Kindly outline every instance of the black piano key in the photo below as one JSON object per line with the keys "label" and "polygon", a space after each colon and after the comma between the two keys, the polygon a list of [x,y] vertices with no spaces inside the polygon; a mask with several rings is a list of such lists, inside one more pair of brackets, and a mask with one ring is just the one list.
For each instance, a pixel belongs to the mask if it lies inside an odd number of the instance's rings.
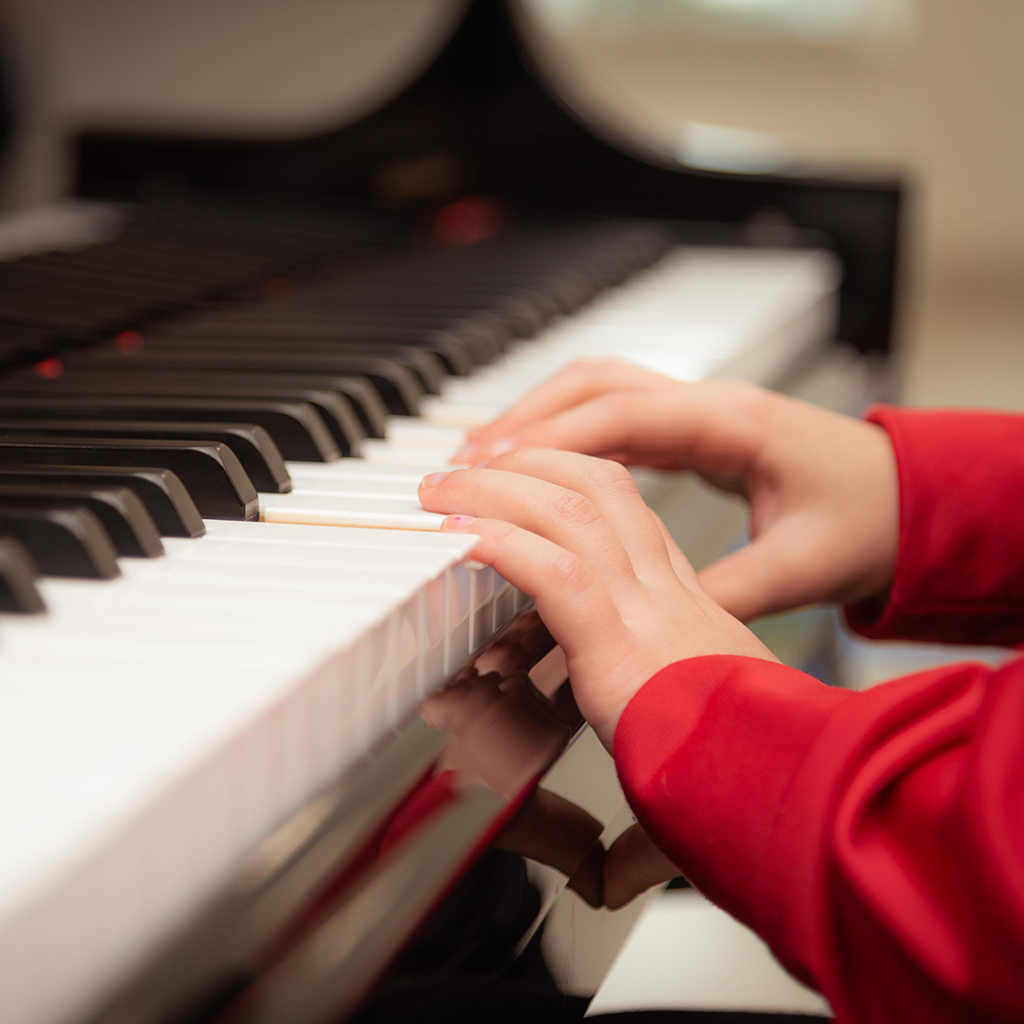
{"label": "black piano key", "polygon": [[48,419],[193,421],[254,423],[262,427],[273,439],[285,459],[312,462],[328,462],[337,459],[340,453],[322,419],[308,402],[267,399],[218,399],[188,398],[166,399],[141,397],[107,396],[95,399],[69,395],[32,398],[0,396],[0,419],[37,417]]}
{"label": "black piano key", "polygon": [[99,438],[128,438],[168,440],[214,441],[225,445],[234,453],[257,490],[273,493],[288,493],[291,489],[291,481],[280,453],[270,436],[259,426],[249,424],[107,420],[93,421],[72,420],[0,419],[0,435]]}
{"label": "black piano key", "polygon": [[558,312],[557,303],[530,291],[512,295],[507,288],[473,293],[464,288],[454,291],[451,285],[435,281],[426,282],[378,280],[351,282],[344,288],[334,288],[310,295],[307,308],[318,311],[327,321],[331,314],[345,310],[371,316],[394,316],[396,311],[423,323],[441,320],[449,323],[482,316],[516,337],[531,337],[545,327]]}
{"label": "black piano key", "polygon": [[149,370],[125,371],[95,370],[82,367],[67,375],[45,381],[31,374],[19,373],[0,380],[0,396],[58,395],[83,394],[93,395],[138,396],[271,398],[307,402],[314,407],[344,455],[358,454],[358,443],[366,436],[381,438],[385,435],[387,410],[375,389],[359,377],[331,377],[329,385],[322,380],[270,374]]}
{"label": "black piano key", "polygon": [[44,330],[29,328],[8,327],[0,327],[0,356],[7,364],[28,362],[44,356],[53,349],[53,338]]}
{"label": "black piano key", "polygon": [[162,555],[164,551],[155,523],[142,503],[133,492],[126,488],[60,484],[50,486],[44,482],[29,484],[18,484],[0,479],[0,501],[8,507],[18,504],[30,507],[65,508],[86,507],[102,524],[114,545],[118,554],[125,557],[152,558]]}
{"label": "black piano key", "polygon": [[[81,357],[74,365],[79,368],[86,365],[94,369],[128,369],[259,372],[280,375],[282,384],[287,384],[287,375],[317,376],[357,375],[367,378],[378,392],[390,413],[405,416],[416,415],[423,391],[415,377],[406,367],[385,358],[332,356],[306,358],[285,353],[256,351],[238,352],[197,351],[182,352],[167,350],[126,356],[107,351],[97,352]],[[69,365],[68,376],[73,372]]]}
{"label": "black piano key", "polygon": [[85,507],[56,508],[39,505],[33,507],[0,497],[0,535],[12,536],[25,546],[43,575],[93,579],[111,579],[120,576],[114,545],[97,517]]}
{"label": "black piano key", "polygon": [[[332,357],[383,358],[403,366],[415,375],[422,389],[428,394],[439,394],[447,374],[446,364],[434,351],[410,345],[340,342],[308,342],[276,338],[235,338],[210,338],[199,341],[180,339],[159,339],[145,346],[145,353],[150,356],[165,352],[186,352],[236,354],[245,352],[276,355],[291,360],[295,357],[309,363],[320,361],[327,366]],[[103,362],[130,365],[136,361],[131,357],[107,357]],[[89,354],[74,365],[91,364],[96,351]]]}
{"label": "black piano key", "polygon": [[14,536],[0,536],[0,612],[28,614],[46,611],[45,604],[35,585],[38,574],[38,570],[27,549]]}
{"label": "black piano key", "polygon": [[[353,304],[360,310],[389,312],[396,306],[418,318],[442,315],[453,320],[470,317],[484,313],[498,320],[516,337],[532,337],[545,327],[558,312],[554,303],[528,293],[518,295],[484,294],[475,297],[464,292],[453,294],[444,290],[423,288],[412,293],[409,285],[393,285],[389,283],[377,287],[371,292],[362,291],[358,294],[325,296],[325,306],[332,306],[340,301]],[[402,296],[396,303],[395,295]]]}
{"label": "black piano key", "polygon": [[413,318],[397,310],[372,316],[347,314],[341,310],[333,310],[329,315],[292,311],[285,315],[255,307],[246,307],[242,316],[234,308],[160,325],[159,337],[297,337],[329,340],[376,341],[433,346],[437,338],[437,352],[443,356],[446,347],[454,343],[475,365],[488,363],[506,348],[512,334],[498,322],[483,315],[454,321],[449,317]]}
{"label": "black piano key", "polygon": [[153,314],[167,313],[199,298],[194,287],[171,286],[166,283],[139,285],[122,277],[114,279],[101,273],[87,276],[59,273],[0,274],[0,301],[5,307],[10,299],[22,301],[31,299],[44,308],[89,309],[100,299],[104,305],[126,306],[135,315],[149,312]]}
{"label": "black piano key", "polygon": [[258,501],[256,492],[233,452],[224,445],[216,442],[198,443],[187,441],[89,438],[64,439],[0,435],[0,464],[15,465],[65,465],[127,467],[131,468],[156,466],[177,473],[203,517],[252,521],[258,518]]}
{"label": "black piano key", "polygon": [[12,466],[0,464],[0,483],[38,483],[41,479],[52,485],[67,485],[70,489],[80,485],[103,487],[122,487],[131,491],[142,502],[162,536],[190,538],[197,538],[205,535],[205,527],[199,512],[179,477],[169,470],[156,468],[130,468],[66,465],[20,465]]}

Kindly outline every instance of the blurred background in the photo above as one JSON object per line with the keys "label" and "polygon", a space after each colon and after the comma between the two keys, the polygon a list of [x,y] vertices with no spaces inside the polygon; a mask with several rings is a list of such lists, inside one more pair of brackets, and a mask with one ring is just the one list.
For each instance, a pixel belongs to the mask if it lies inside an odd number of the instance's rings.
{"label": "blurred background", "polygon": [[[1024,407],[1024,205],[1019,190],[1024,161],[1024,4],[1007,0],[753,0],[529,0],[579,97],[627,130],[641,133],[659,148],[687,156],[727,162],[733,149],[737,161],[856,168],[867,172],[886,167],[905,174],[911,184],[904,277],[902,398],[913,403]],[[724,133],[714,125],[755,133]]]}
{"label": "blurred background", "polygon": [[[1024,160],[1024,9],[1019,0],[647,0],[522,0],[520,8],[545,71],[586,115],[619,137],[698,165],[767,169],[798,167],[902,173],[910,183],[903,276],[901,397],[912,405],[949,404],[1021,408],[1024,399],[1024,206],[1018,189]],[[0,182],[0,202],[10,209],[63,194],[69,181],[67,140],[81,129],[99,127],[276,137],[303,136],[357,119],[412,80],[438,50],[465,6],[460,0],[6,0],[0,10],[11,56],[10,77],[18,119],[15,144]]]}

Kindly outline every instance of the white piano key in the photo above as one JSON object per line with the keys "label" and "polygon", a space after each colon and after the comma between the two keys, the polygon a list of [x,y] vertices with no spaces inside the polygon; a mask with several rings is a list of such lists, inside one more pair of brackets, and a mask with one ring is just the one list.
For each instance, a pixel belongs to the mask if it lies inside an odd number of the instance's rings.
{"label": "white piano key", "polygon": [[447,465],[462,446],[462,441],[440,445],[414,444],[402,444],[380,439],[367,439],[361,443],[361,454],[365,461],[378,464],[410,466],[419,465],[430,467],[441,465]]}
{"label": "white piano key", "polygon": [[299,481],[318,479],[352,479],[417,481],[431,471],[450,468],[446,462],[440,462],[434,466],[425,468],[419,465],[407,465],[369,462],[361,458],[344,458],[331,463],[322,463],[286,462],[286,467],[295,485]]}
{"label": "white piano key", "polygon": [[472,567],[472,585],[470,601],[471,612],[470,633],[470,649],[475,650],[494,632],[494,609],[496,572],[490,567],[477,564]]}
{"label": "white piano key", "polygon": [[424,419],[439,425],[449,425],[469,428],[486,425],[506,410],[508,403],[459,403],[444,397],[428,396],[421,401],[420,412]]}
{"label": "white piano key", "polygon": [[[319,547],[371,551],[375,553],[393,551],[414,556],[418,553],[452,561],[442,564],[451,564],[466,556],[477,543],[469,534],[406,532],[387,529],[361,528],[346,529],[342,527],[287,523],[267,523],[206,520],[207,535],[197,543],[204,544],[211,539],[250,542],[254,544],[287,544],[302,547],[313,545]],[[184,545],[197,542],[183,541]]]}
{"label": "white piano key", "polygon": [[[469,552],[461,549],[391,548],[380,546],[363,546],[354,541],[335,545],[287,542],[268,540],[256,543],[209,538],[181,553],[175,544],[165,544],[169,554],[179,557],[181,562],[207,563],[221,565],[225,563],[334,566],[340,570],[381,566],[386,569],[423,569],[442,568]],[[339,532],[349,529],[358,533],[376,532],[361,528],[324,527]],[[428,534],[430,538],[445,539],[448,534]],[[378,531],[394,535],[398,531]],[[301,524],[262,524],[268,526]],[[419,536],[418,532],[410,532],[409,536]],[[322,527],[311,526],[306,528],[318,530]]]}
{"label": "white piano key", "polygon": [[447,647],[445,668],[446,674],[456,670],[465,662],[472,650],[471,641],[471,600],[476,591],[473,582],[476,571],[467,567],[465,572],[452,572],[449,577],[448,606],[449,610]]}
{"label": "white piano key", "polygon": [[388,419],[386,426],[386,442],[393,445],[451,449],[462,445],[465,441],[465,432],[460,429],[435,425],[418,418],[393,416]]}
{"label": "white piano key", "polygon": [[419,480],[427,474],[419,474],[415,479],[374,479],[347,477],[293,478],[293,489],[289,494],[296,495],[333,494],[342,495],[349,494],[378,498],[399,498],[415,501],[417,497]]}
{"label": "white piano key", "polygon": [[417,500],[370,498],[353,495],[340,500],[333,495],[294,494],[261,496],[260,516],[264,521],[343,526],[360,526],[408,530],[437,531],[446,516],[424,510]]}

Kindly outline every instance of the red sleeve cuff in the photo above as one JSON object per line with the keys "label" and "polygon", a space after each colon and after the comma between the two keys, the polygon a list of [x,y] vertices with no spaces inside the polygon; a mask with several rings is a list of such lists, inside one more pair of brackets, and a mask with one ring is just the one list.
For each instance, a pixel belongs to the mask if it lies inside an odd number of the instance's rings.
{"label": "red sleeve cuff", "polygon": [[860,634],[875,639],[896,638],[957,643],[981,643],[1011,646],[1024,642],[1024,416],[960,411],[917,411],[878,406],[869,411],[867,419],[882,426],[890,436],[896,456],[900,491],[900,537],[893,585],[886,604],[866,601],[846,608],[849,625]]}
{"label": "red sleeve cuff", "polygon": [[772,662],[738,656],[705,656],[681,661],[659,672],[635,695],[620,718],[614,740],[615,759],[626,796],[642,824],[692,882],[712,900],[772,941],[784,917],[786,894],[805,888],[816,867],[819,844],[807,834],[807,828],[819,831],[827,810],[793,789],[800,768],[834,710],[860,695],[826,686],[797,670]]}

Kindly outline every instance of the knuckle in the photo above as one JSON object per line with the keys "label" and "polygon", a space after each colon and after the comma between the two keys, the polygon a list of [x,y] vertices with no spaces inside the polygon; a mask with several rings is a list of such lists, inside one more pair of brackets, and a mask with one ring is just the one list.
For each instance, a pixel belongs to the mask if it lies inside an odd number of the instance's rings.
{"label": "knuckle", "polygon": [[[567,368],[566,372],[574,377],[587,381],[603,382],[609,379],[614,380],[616,364],[613,360],[587,359],[579,359],[572,362]],[[618,364],[620,373],[622,364]]]}
{"label": "knuckle", "polygon": [[516,448],[499,457],[503,466],[507,468],[523,467],[531,464],[536,458],[539,449],[531,445],[527,444]]}
{"label": "knuckle", "polygon": [[518,529],[515,525],[502,521],[492,521],[486,524],[493,542],[500,545],[507,541]]}
{"label": "knuckle", "polygon": [[635,406],[636,396],[634,392],[622,390],[614,390],[603,395],[600,400],[604,415],[614,420],[629,419],[633,414]]}
{"label": "knuckle", "polygon": [[774,393],[753,383],[740,380],[729,380],[722,383],[723,393],[736,408],[752,416],[760,418],[772,404]]}
{"label": "knuckle", "polygon": [[583,495],[575,492],[568,492],[559,495],[553,499],[553,512],[557,519],[572,526],[583,528],[591,525],[597,521],[598,517],[597,511],[591,501]]}
{"label": "knuckle", "polygon": [[550,568],[550,576],[553,583],[560,589],[583,590],[589,583],[589,575],[581,560],[575,555],[567,551],[561,551],[552,561]]}
{"label": "knuckle", "polygon": [[631,474],[622,464],[606,460],[595,460],[593,464],[588,468],[587,477],[589,485],[602,493],[618,498],[630,498],[638,494],[638,490]]}

